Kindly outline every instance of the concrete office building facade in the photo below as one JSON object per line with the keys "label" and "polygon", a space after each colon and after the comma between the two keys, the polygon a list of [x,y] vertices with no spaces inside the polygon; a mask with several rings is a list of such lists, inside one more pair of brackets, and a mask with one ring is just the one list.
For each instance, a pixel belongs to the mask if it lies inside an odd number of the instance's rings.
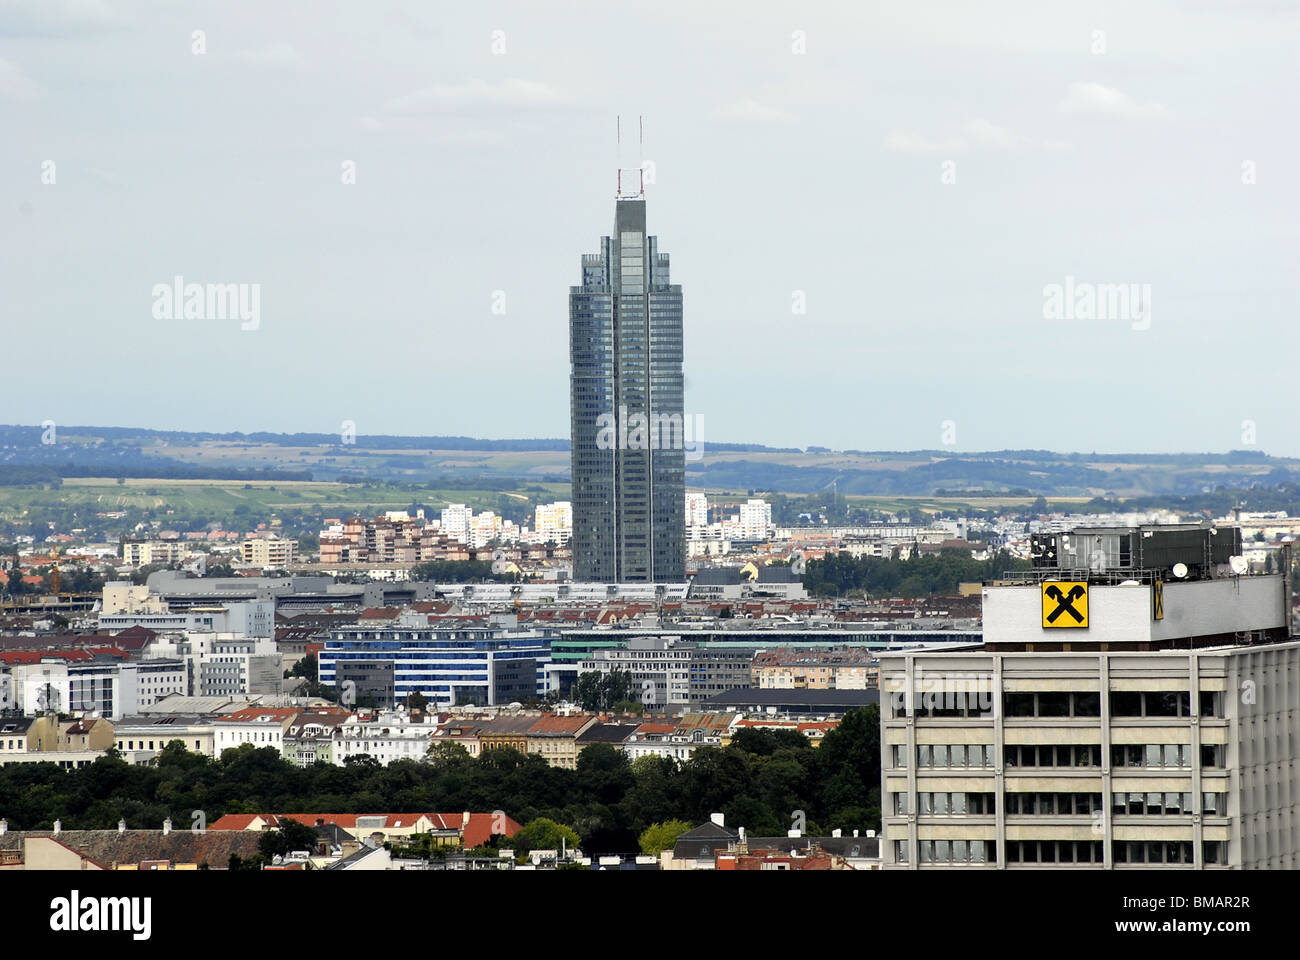
{"label": "concrete office building facade", "polygon": [[[1300,643],[1288,639],[1290,594],[1286,576],[1228,576],[1217,562],[1165,587],[1163,568],[1102,572],[1038,568],[1020,583],[998,582],[985,587],[985,644],[967,649],[882,654],[881,677],[883,860],[886,869],[967,868],[1028,869],[1286,869],[1300,867]],[[1083,622],[1076,628],[1059,628],[1047,619],[1071,596]]]}

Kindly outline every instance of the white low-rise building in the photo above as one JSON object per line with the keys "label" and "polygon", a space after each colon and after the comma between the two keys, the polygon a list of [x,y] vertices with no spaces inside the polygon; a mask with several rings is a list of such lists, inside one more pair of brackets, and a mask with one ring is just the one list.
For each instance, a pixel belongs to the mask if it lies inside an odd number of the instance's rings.
{"label": "white low-rise building", "polygon": [[213,719],[215,733],[214,752],[218,757],[227,749],[237,748],[247,743],[259,748],[272,748],[283,755],[284,739],[286,731],[301,711],[295,708],[275,708],[251,707]]}
{"label": "white low-rise building", "polygon": [[340,767],[349,756],[369,755],[384,766],[396,760],[424,760],[437,727],[437,716],[399,711],[384,711],[374,716],[354,714],[336,730],[331,761]]}

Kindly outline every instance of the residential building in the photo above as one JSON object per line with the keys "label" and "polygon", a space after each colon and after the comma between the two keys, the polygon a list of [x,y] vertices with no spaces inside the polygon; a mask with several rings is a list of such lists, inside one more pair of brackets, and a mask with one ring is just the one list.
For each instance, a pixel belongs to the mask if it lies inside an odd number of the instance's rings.
{"label": "residential building", "polygon": [[291,820],[318,828],[333,826],[343,828],[356,838],[368,838],[379,842],[428,834],[447,843],[469,849],[483,845],[494,835],[514,836],[521,828],[520,824],[500,811],[481,813],[465,811],[460,813],[346,814],[227,814],[210,825],[208,830],[216,832],[242,832],[255,834],[279,827],[283,820]]}
{"label": "residential building", "polygon": [[280,568],[298,562],[298,543],[296,539],[281,538],[274,535],[262,535],[246,537],[241,544],[241,560],[244,565],[262,568]]}
{"label": "residential building", "polygon": [[283,745],[283,755],[286,760],[302,767],[309,767],[319,762],[338,765],[335,758],[335,741],[341,739],[341,728],[352,716],[348,711],[335,708],[303,710],[291,723],[285,734]]}
{"label": "residential building", "polygon": [[[827,734],[839,725],[839,720],[808,721],[790,720],[762,720],[745,718],[737,721],[731,732],[732,736],[745,729],[772,731],[787,731],[796,732],[804,736],[812,747],[819,747]],[[724,746],[730,743],[730,736],[724,741]]]}
{"label": "residential building", "polygon": [[628,738],[637,731],[641,724],[637,722],[610,721],[612,722],[598,722],[585,728],[577,739],[577,747],[579,754],[589,746],[602,743],[607,744],[621,751]]}
{"label": "residential building", "polygon": [[688,491],[685,495],[685,516],[684,521],[687,528],[692,531],[692,537],[698,528],[703,528],[709,526],[709,509],[707,496],[702,493]]}
{"label": "residential building", "polygon": [[535,507],[533,532],[538,542],[567,543],[572,535],[573,525],[573,513],[571,501],[559,501],[548,504],[539,504]]}
{"label": "residential building", "polygon": [[437,726],[437,715],[392,710],[374,714],[354,714],[341,723],[335,731],[330,761],[340,767],[349,756],[367,755],[386,766],[396,760],[424,760],[432,743],[432,736]]}
{"label": "residential building", "polygon": [[771,504],[764,500],[751,498],[739,506],[736,524],[736,535],[733,539],[749,541],[766,541],[771,535],[773,529]]}
{"label": "residential building", "polygon": [[539,717],[535,714],[502,715],[481,722],[478,726],[476,734],[479,745],[479,757],[490,750],[506,748],[516,750],[521,753],[528,753],[528,733]]}
{"label": "residential building", "polygon": [[285,734],[301,711],[296,708],[271,708],[254,706],[216,717],[212,721],[215,732],[214,751],[219,758],[225,750],[235,748],[247,743],[259,748],[271,748],[282,754]]}
{"label": "residential building", "polygon": [[650,722],[641,725],[623,744],[623,752],[633,761],[642,756],[652,755],[683,762],[689,760],[695,750],[701,747],[721,747],[724,741],[729,739],[739,716],[731,714],[687,714],[680,718],[680,722]]}
{"label": "residential building", "polygon": [[122,541],[122,559],[125,564],[136,566],[155,564],[169,565],[182,562],[188,554],[188,548],[182,540],[152,540],[127,538]]}
{"label": "residential building", "polygon": [[829,650],[798,650],[780,649],[756,653],[751,667],[752,685],[760,689],[807,689],[822,690],[845,689],[866,689],[877,686],[879,666],[874,655],[863,649],[844,648]]}
{"label": "residential building", "polygon": [[114,726],[113,746],[121,752],[147,752],[155,755],[173,741],[179,741],[188,751],[211,757],[215,755],[215,730],[211,715],[177,714],[128,716],[121,719]]}
{"label": "residential building", "polygon": [[470,522],[473,515],[473,510],[464,504],[451,504],[447,507],[442,509],[440,516],[440,532],[451,539],[464,543],[468,541],[470,533]]}
{"label": "residential building", "polygon": [[597,723],[597,718],[592,715],[560,716],[547,714],[541,717],[526,730],[525,749],[528,753],[541,755],[551,767],[575,770],[581,748],[579,739],[582,734]]}
{"label": "residential building", "polygon": [[232,856],[248,859],[258,855],[258,836],[254,834],[173,829],[169,820],[161,830],[128,830],[122,821],[117,830],[62,830],[58,825],[54,831],[8,831],[0,820],[0,870],[59,870],[63,871],[228,869]]}

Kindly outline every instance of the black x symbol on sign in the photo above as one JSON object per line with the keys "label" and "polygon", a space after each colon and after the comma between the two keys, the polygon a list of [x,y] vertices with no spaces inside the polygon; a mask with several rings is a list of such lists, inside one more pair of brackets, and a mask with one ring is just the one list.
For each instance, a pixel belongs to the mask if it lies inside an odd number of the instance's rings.
{"label": "black x symbol on sign", "polygon": [[1086,593],[1085,587],[1075,584],[1066,595],[1055,585],[1048,586],[1044,591],[1045,595],[1051,598],[1057,602],[1057,607],[1046,617],[1047,623],[1053,623],[1064,613],[1068,613],[1076,623],[1084,623],[1084,616],[1073,606],[1073,602],[1083,597]]}

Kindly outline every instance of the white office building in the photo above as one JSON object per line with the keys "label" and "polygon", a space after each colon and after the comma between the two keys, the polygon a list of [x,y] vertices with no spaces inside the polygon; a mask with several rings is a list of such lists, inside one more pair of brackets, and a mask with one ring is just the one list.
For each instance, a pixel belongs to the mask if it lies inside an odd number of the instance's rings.
{"label": "white office building", "polygon": [[984,645],[960,650],[881,654],[883,860],[885,868],[1293,869],[1300,866],[1300,701],[1300,644],[1289,638],[1291,598],[1288,576],[1242,575],[1240,536],[1233,530],[1190,527],[1079,530],[1035,539],[1035,568],[984,587]]}

